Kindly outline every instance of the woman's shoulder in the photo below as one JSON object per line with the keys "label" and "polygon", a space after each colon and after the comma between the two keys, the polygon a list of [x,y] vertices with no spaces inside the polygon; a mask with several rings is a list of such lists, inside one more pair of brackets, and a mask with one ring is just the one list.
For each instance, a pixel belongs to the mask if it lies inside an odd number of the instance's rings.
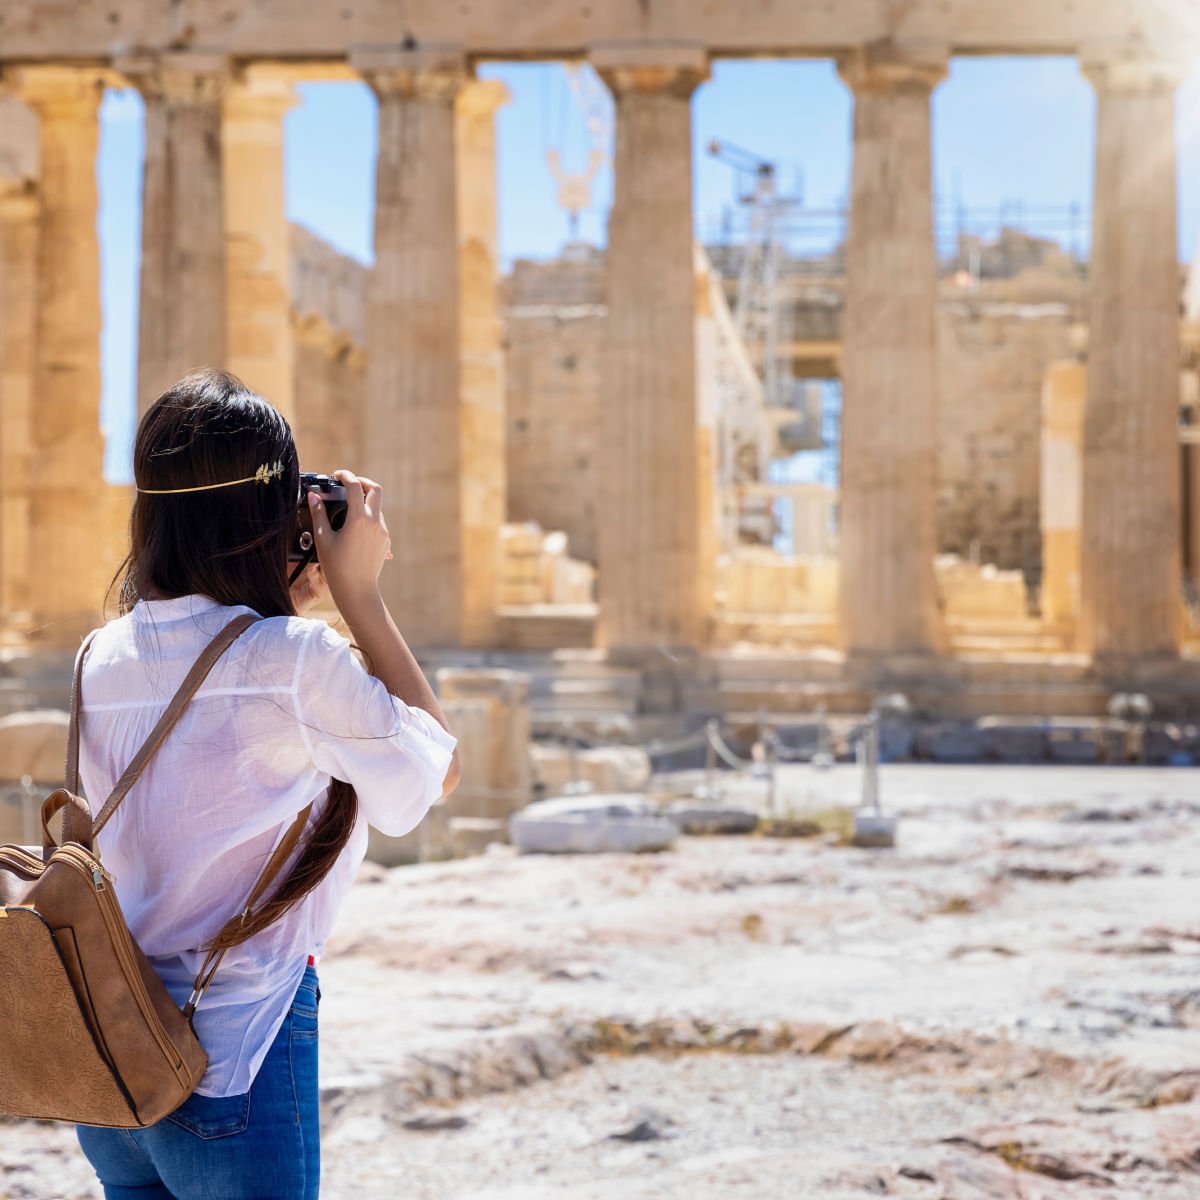
{"label": "woman's shoulder", "polygon": [[349,641],[322,619],[299,616],[275,616],[260,619],[243,634],[239,641],[245,641],[248,654],[291,664],[298,675],[314,668],[318,669],[344,657],[349,662],[352,658]]}

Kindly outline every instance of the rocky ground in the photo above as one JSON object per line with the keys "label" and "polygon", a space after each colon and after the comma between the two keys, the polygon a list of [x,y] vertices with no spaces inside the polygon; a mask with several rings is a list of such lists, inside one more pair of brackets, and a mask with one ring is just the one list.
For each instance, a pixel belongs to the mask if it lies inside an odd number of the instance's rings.
{"label": "rocky ground", "polygon": [[[895,851],[850,850],[831,839],[689,838],[664,855],[537,859],[497,850],[477,859],[385,871],[368,866],[321,964],[325,1197],[420,1200],[618,1200],[899,1196],[939,1200],[1196,1200],[1200,1184],[1200,790],[1191,770],[897,766],[883,768],[884,799],[904,816]],[[0,1198],[98,1196],[68,1129],[13,1123],[0,1128]],[[853,767],[820,774],[798,766],[783,780],[782,799],[823,807],[853,794]]]}

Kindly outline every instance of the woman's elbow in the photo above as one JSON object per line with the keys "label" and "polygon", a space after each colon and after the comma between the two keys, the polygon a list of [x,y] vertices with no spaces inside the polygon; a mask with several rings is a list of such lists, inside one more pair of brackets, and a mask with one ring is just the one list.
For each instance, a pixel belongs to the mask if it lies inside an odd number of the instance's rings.
{"label": "woman's elbow", "polygon": [[454,791],[461,779],[461,767],[459,753],[456,748],[453,753],[450,765],[443,781],[441,798],[444,799]]}

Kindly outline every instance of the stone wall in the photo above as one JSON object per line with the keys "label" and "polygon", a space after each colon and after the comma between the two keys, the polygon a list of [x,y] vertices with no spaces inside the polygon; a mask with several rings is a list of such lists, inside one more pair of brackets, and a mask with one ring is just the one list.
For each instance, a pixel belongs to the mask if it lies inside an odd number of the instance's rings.
{"label": "stone wall", "polygon": [[[1037,575],[1040,561],[1039,488],[1041,385],[1047,365],[1070,354],[1073,328],[1081,316],[1083,283],[1066,259],[1042,243],[1010,233],[986,251],[982,281],[944,280],[939,307],[939,550]],[[508,350],[509,518],[568,531],[572,555],[589,559],[593,552],[593,449],[599,418],[599,356],[603,325],[602,257],[596,252],[550,263],[519,262],[506,283],[504,297]],[[839,277],[831,277],[821,285],[819,341],[837,337]],[[809,303],[798,294],[798,326],[802,336]]]}
{"label": "stone wall", "polygon": [[943,302],[939,309],[939,433],[938,550],[1010,569],[1021,569],[1036,579],[1040,569],[1039,494],[1042,380],[1049,363],[1069,355],[1072,316],[1066,304],[1023,305],[966,299]]}
{"label": "stone wall", "polygon": [[369,268],[340,253],[303,227],[291,226],[291,278],[295,359],[295,436],[303,470],[324,472],[360,466],[362,455],[362,415],[366,392],[365,351],[366,302]]}
{"label": "stone wall", "polygon": [[[983,250],[981,281],[944,280],[939,308],[939,551],[1026,572],[1034,580],[1040,571],[1039,481],[1042,379],[1048,364],[1071,355],[1081,314],[1083,284],[1065,259],[1048,259],[1040,244],[1011,236]],[[509,522],[532,522],[567,533],[571,557],[595,561],[595,449],[600,417],[600,353],[605,321],[602,253],[580,246],[553,262],[518,261],[504,282],[501,297],[506,343],[506,442]],[[359,422],[365,391],[363,340],[368,269],[331,248],[304,228],[292,227],[292,282],[296,340],[297,438],[305,464],[324,471],[360,460]],[[841,281],[832,277],[824,287],[836,291]],[[821,326],[822,340],[839,332]]]}
{"label": "stone wall", "polygon": [[504,284],[501,301],[506,331],[506,444],[508,479],[508,520],[535,523],[567,533],[572,557],[595,561],[595,449],[600,417],[600,356],[604,317],[602,257],[592,250],[575,258],[546,263],[518,262]]}

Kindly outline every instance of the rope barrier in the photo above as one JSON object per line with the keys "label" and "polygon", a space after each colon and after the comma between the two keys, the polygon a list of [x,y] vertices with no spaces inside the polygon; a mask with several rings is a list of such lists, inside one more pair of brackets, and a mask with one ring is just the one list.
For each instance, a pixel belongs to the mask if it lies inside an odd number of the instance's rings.
{"label": "rope barrier", "polygon": [[652,759],[708,745],[728,767],[742,772],[760,768],[769,761],[811,763],[817,756],[828,752],[826,736],[820,737],[816,746],[810,749],[793,749],[784,743],[775,729],[765,728],[757,745],[761,752],[760,758],[743,758],[732,749],[722,732],[720,722],[714,718],[707,723],[704,729],[669,739],[652,739],[643,743],[613,738],[606,738],[583,733],[572,723],[564,725],[560,735],[563,741],[589,749],[609,749],[614,748],[640,750]]}

